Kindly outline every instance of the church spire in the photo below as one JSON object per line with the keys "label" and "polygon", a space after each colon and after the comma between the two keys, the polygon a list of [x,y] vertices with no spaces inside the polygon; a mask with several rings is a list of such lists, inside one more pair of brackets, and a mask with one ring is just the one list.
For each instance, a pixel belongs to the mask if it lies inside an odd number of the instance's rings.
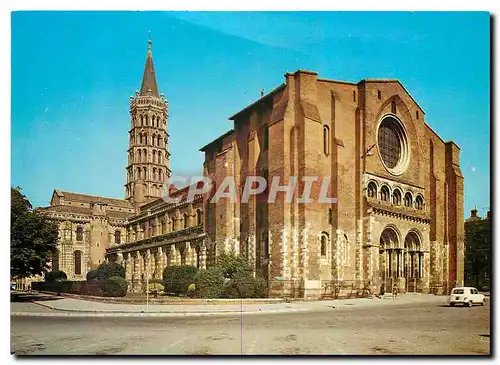
{"label": "church spire", "polygon": [[160,98],[159,94],[155,73],[153,62],[152,53],[152,42],[151,37],[148,41],[148,49],[145,67],[142,82],[140,93],[141,96],[145,96],[149,95],[149,91],[151,91],[151,95]]}

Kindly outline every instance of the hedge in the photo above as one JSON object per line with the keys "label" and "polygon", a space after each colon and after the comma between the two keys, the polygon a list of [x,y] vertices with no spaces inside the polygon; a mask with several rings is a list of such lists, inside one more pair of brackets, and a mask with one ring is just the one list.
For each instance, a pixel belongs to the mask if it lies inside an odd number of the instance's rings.
{"label": "hedge", "polygon": [[252,269],[248,263],[243,257],[232,254],[221,254],[217,260],[217,264],[211,268],[200,271],[195,280],[197,297],[204,298],[260,298],[267,297],[267,282],[261,278],[254,278]]}
{"label": "hedge", "polygon": [[54,282],[68,279],[66,273],[60,270],[56,270],[54,271],[48,272],[45,274],[44,281],[47,282]]}
{"label": "hedge", "polygon": [[220,298],[223,292],[224,288],[224,283],[225,281],[219,267],[213,267],[205,270],[201,270],[195,278],[195,282],[196,296],[200,298]]}
{"label": "hedge", "polygon": [[181,265],[179,266],[175,265],[166,267],[163,272],[163,277],[164,289],[167,294],[181,295],[186,295],[188,290],[188,286],[193,283],[198,272],[198,269],[195,267],[187,265]]}
{"label": "hedge", "polygon": [[97,279],[99,282],[116,276],[120,277],[125,278],[125,268],[121,265],[117,263],[109,263],[103,262],[97,269]]}
{"label": "hedge", "polygon": [[122,277],[118,276],[114,276],[100,282],[100,287],[102,291],[104,296],[113,297],[124,297],[127,293],[127,285],[126,280]]}
{"label": "hedge", "polygon": [[98,272],[96,269],[92,269],[94,270],[91,270],[87,273],[86,278],[87,283],[97,283],[98,281]]}

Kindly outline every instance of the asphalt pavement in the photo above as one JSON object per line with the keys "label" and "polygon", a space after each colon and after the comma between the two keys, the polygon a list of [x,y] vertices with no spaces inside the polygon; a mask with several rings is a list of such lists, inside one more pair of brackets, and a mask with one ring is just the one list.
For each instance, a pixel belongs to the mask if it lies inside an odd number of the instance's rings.
{"label": "asphalt pavement", "polygon": [[[21,315],[11,316],[11,351],[17,355],[165,355],[235,355],[274,354],[298,355],[302,354],[359,355],[459,355],[463,354],[484,355],[490,353],[490,303],[470,308],[450,307],[439,301],[395,302],[385,305],[346,305],[305,312],[262,313],[258,315],[239,313],[227,313],[222,316],[152,317],[98,317],[91,315],[77,317],[71,316],[37,316]],[[15,303],[22,304],[26,313],[49,309],[33,303]]]}

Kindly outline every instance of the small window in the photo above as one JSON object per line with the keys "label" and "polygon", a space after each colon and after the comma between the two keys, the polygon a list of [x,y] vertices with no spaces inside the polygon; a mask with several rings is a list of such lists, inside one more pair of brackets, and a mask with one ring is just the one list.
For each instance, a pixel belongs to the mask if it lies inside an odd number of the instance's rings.
{"label": "small window", "polygon": [[329,154],[329,139],[330,141],[329,134],[329,128],[328,126],[324,126],[323,129],[323,144],[324,154],[328,156]]}
{"label": "small window", "polygon": [[266,126],[264,130],[264,140],[263,149],[264,151],[268,150],[269,146],[269,128]]}
{"label": "small window", "polygon": [[356,102],[356,91],[353,91],[353,102]]}
{"label": "small window", "polygon": [[331,208],[329,208],[328,213],[328,218],[329,224],[333,224],[333,209]]}
{"label": "small window", "polygon": [[381,99],[381,91],[379,90],[377,90],[377,96],[380,101]]}
{"label": "small window", "polygon": [[120,244],[121,242],[121,231],[117,230],[115,232],[115,244]]}
{"label": "small window", "polygon": [[96,247],[100,247],[100,245],[98,241],[96,244]]}
{"label": "small window", "polygon": [[321,237],[321,246],[320,248],[321,256],[327,256],[327,250],[328,238],[326,234],[322,234]]}
{"label": "small window", "polygon": [[80,225],[78,228],[77,226],[76,235],[76,240],[79,241],[83,241],[83,229]]}
{"label": "small window", "polygon": [[393,100],[391,103],[391,113],[396,114],[396,102]]}
{"label": "small window", "polygon": [[417,109],[416,114],[416,119],[419,119],[419,112]]}

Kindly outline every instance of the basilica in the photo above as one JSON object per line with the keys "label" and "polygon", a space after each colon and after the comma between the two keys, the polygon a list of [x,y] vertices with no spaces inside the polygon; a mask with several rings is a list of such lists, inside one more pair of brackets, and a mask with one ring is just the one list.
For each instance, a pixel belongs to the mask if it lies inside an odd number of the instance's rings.
{"label": "basilica", "polygon": [[[247,200],[220,199],[216,204],[201,193],[188,200],[189,187],[177,188],[170,183],[169,104],[157,84],[151,46],[149,42],[141,87],[130,99],[129,136],[128,162],[125,171],[124,200],[54,190],[49,207],[37,209],[59,223],[59,249],[52,259],[52,269],[64,270],[70,280],[85,280],[86,273],[106,260],[124,265],[130,292],[144,292],[146,279],[161,279],[164,267],[171,265],[192,265],[202,269],[214,264],[221,252],[230,252],[245,256],[256,274],[268,280],[270,297],[323,298],[337,291],[396,287],[402,292],[444,293],[450,286],[464,284],[464,242],[463,179],[459,163],[459,147],[452,141],[445,141],[425,122],[425,112],[397,79],[366,79],[356,82],[323,79],[315,72],[303,70],[285,74],[283,82],[270,92],[230,116],[233,128],[199,149],[204,155],[203,171],[218,187],[226,177],[234,178],[237,194],[241,194],[243,185],[249,176],[259,176],[268,181],[277,177],[283,186],[311,176],[330,179],[328,195],[337,198],[332,203],[315,199],[321,193],[319,184],[307,185],[312,201],[303,204],[296,195],[290,200],[280,193],[269,203],[267,189]],[[178,199],[174,202],[163,199],[165,192]],[[307,187],[300,182],[298,188],[303,191]]]}

